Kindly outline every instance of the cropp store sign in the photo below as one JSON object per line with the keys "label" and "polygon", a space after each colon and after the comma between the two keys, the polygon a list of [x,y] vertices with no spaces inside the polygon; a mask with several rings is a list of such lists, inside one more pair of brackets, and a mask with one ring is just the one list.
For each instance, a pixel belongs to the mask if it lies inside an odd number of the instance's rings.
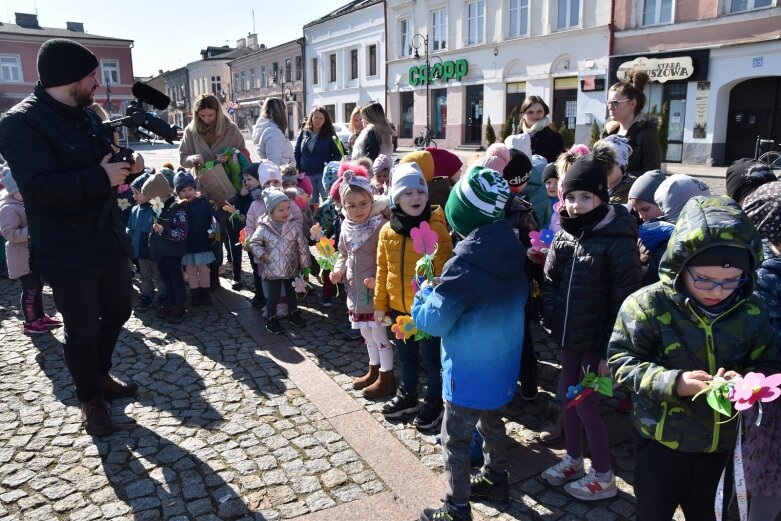
{"label": "cropp store sign", "polygon": [[669,81],[680,81],[685,80],[693,75],[694,71],[692,58],[688,56],[664,58],[659,59],[643,57],[639,57],[631,61],[622,63],[618,68],[616,74],[618,79],[627,82],[631,69],[640,69],[646,71],[649,76],[651,81],[656,81],[662,83]]}
{"label": "cropp store sign", "polygon": [[448,61],[433,64],[427,69],[426,65],[414,66],[410,67],[408,72],[409,76],[409,83],[411,86],[424,85],[431,82],[435,79],[440,79],[445,82],[451,79],[460,80],[466,76],[468,71],[468,63],[463,58],[455,61]]}

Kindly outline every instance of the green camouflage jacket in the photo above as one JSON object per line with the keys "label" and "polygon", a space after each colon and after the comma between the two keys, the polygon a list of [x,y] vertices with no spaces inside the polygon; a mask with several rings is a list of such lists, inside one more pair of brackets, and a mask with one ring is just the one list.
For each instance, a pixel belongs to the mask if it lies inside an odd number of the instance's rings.
{"label": "green camouflage jacket", "polygon": [[702,369],[713,375],[721,367],[743,374],[753,369],[776,373],[781,361],[777,346],[773,346],[768,312],[762,299],[754,295],[755,270],[748,274],[750,282],[738,289],[740,297],[732,306],[716,317],[708,317],[696,308],[691,299],[677,289],[680,275],[690,258],[702,250],[721,244],[727,244],[749,249],[754,268],[759,266],[763,254],[759,235],[736,203],[727,197],[696,197],[687,203],[678,221],[659,269],[660,281],[634,293],[622,304],[608,347],[609,367],[616,381],[630,387],[633,392],[632,424],[644,437],[653,439],[675,450],[699,453],[730,450],[734,446],[737,421],[723,422],[728,418],[711,409],[703,395],[693,401],[691,397],[678,397],[676,390],[677,377],[684,371]]}

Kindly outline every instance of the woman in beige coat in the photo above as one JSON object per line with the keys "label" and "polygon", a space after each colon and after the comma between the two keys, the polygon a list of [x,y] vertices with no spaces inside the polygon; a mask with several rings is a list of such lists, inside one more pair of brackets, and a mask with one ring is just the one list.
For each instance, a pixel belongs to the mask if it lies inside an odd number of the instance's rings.
{"label": "woman in beige coat", "polygon": [[194,105],[194,119],[186,126],[179,149],[181,166],[189,168],[200,166],[209,161],[218,161],[223,164],[228,160],[228,156],[221,153],[228,147],[239,149],[246,148],[244,137],[236,124],[232,122],[224,111],[218,99],[212,94],[202,94],[196,98]]}

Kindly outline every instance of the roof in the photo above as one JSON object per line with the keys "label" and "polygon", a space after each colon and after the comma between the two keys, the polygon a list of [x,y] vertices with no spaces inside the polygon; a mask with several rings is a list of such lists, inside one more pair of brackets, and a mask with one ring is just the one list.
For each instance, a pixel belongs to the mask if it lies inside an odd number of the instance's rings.
{"label": "roof", "polygon": [[234,59],[228,64],[230,66],[232,62],[236,62],[239,59],[244,58],[255,55],[261,53],[265,53],[272,52],[276,49],[293,44],[302,45],[303,43],[303,38],[298,38],[298,39],[289,41],[282,44],[277,45],[273,47],[264,47],[254,50],[247,47],[243,48],[249,50],[250,52],[244,55]]}
{"label": "roof", "polygon": [[67,29],[43,27],[37,28],[29,28],[14,24],[6,23],[0,23],[0,34],[6,34],[22,36],[30,36],[43,37],[47,39],[52,38],[66,38],[74,40],[104,40],[108,42],[125,42],[132,43],[133,39],[126,39],[97,35],[85,32],[74,31]]}
{"label": "roof", "polygon": [[304,25],[304,28],[310,27],[342,16],[383,2],[380,0],[354,0],[340,8],[318,19]]}
{"label": "roof", "polygon": [[[204,60],[231,60],[242,57],[252,52],[249,48],[244,47],[242,48],[230,48],[225,52],[217,54],[214,54],[206,58],[201,58]],[[221,48],[215,47],[208,47],[206,51],[211,50],[218,50]]]}

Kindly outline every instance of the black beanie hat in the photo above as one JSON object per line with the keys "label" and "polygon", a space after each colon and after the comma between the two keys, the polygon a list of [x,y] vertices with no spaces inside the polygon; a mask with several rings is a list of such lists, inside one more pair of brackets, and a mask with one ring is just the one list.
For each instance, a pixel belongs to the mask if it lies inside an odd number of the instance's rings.
{"label": "black beanie hat", "polygon": [[543,172],[543,184],[549,179],[558,179],[558,173],[555,162],[547,164]]}
{"label": "black beanie hat", "polygon": [[691,267],[697,267],[716,266],[724,268],[737,268],[746,273],[753,271],[751,256],[748,250],[737,246],[724,244],[711,247],[704,250],[694,255],[689,261],[687,265]]}
{"label": "black beanie hat", "polygon": [[43,88],[47,88],[65,85],[81,80],[98,67],[99,63],[95,55],[86,47],[74,41],[67,39],[52,39],[44,42],[39,51],[37,58],[37,67],[40,84]]}
{"label": "black beanie hat", "polygon": [[246,167],[243,171],[244,172],[241,173],[250,175],[253,177],[257,180],[259,180],[259,169],[260,163],[252,163]]}
{"label": "black beanie hat", "polygon": [[517,149],[509,148],[510,160],[506,165],[502,173],[504,178],[511,187],[516,186],[520,186],[528,182],[533,167],[531,161],[527,155]]}
{"label": "black beanie hat", "polygon": [[607,185],[607,174],[602,163],[594,159],[593,155],[589,154],[578,158],[566,173],[562,185],[562,194],[564,197],[568,193],[577,190],[587,191],[596,195],[601,199],[603,203],[609,203],[609,197]]}
{"label": "black beanie hat", "polygon": [[772,171],[764,164],[750,158],[743,158],[735,161],[728,168],[726,174],[726,191],[730,198],[731,198],[740,204],[746,197],[760,186],[771,181],[776,181],[776,178]]}

